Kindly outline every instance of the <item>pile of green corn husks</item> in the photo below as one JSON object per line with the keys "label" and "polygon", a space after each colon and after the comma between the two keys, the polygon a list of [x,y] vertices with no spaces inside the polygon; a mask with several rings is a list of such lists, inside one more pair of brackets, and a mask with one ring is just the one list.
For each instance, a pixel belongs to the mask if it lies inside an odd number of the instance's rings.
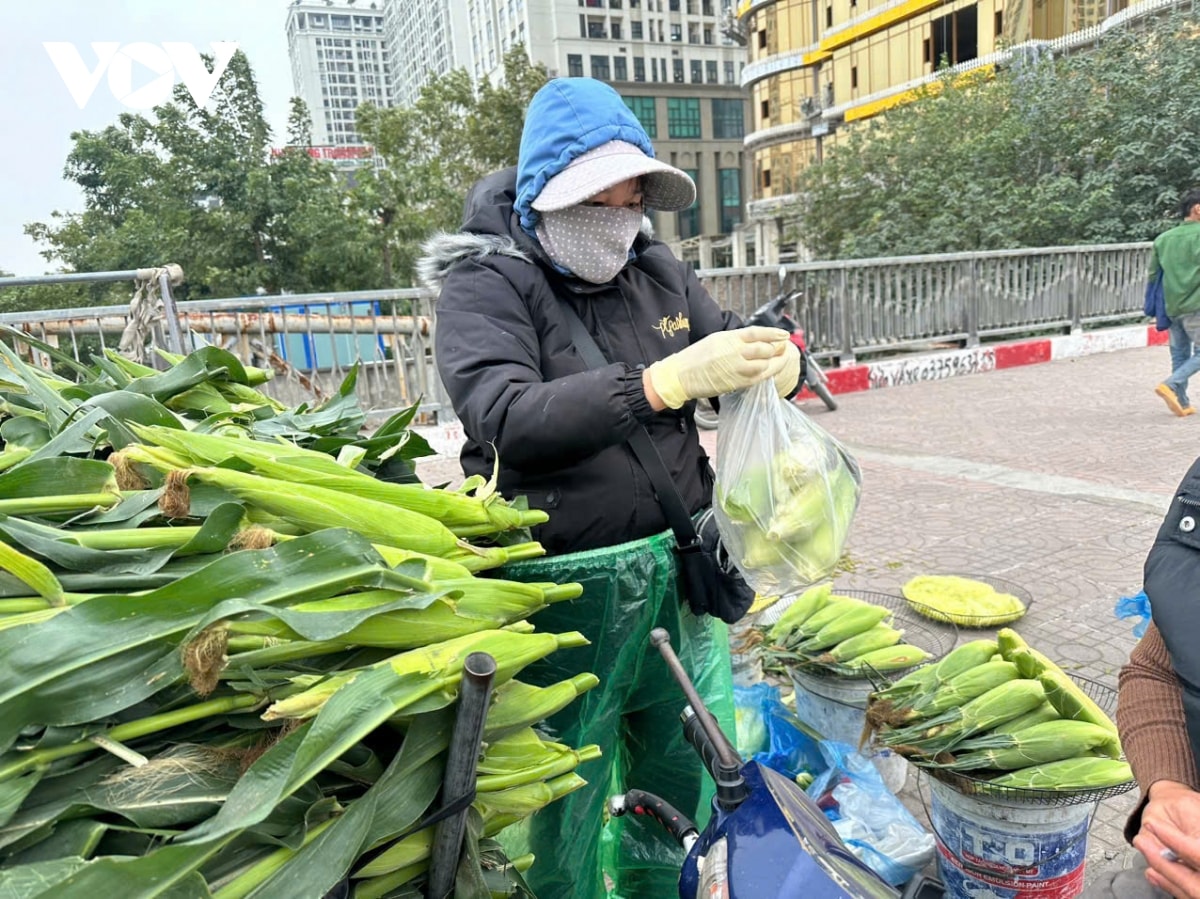
{"label": "pile of green corn husks", "polygon": [[491,653],[499,667],[454,896],[528,895],[519,873],[532,859],[506,860],[490,836],[584,783],[574,769],[598,750],[552,743],[532,727],[597,683],[591,674],[539,689],[515,679],[522,667],[583,637],[535,632],[525,618],[547,604],[575,598],[578,585],[514,584],[477,573],[542,552],[526,530],[544,517],[496,496],[493,483],[469,482],[456,492],[416,484],[411,461],[430,450],[407,426],[415,410],[399,414],[365,438],[351,377],[338,395],[315,408],[284,409],[256,389],[270,375],[209,347],[156,372],[108,354],[87,367],[52,352],[54,371],[24,363],[10,334],[0,345],[0,881],[0,897],[321,897],[348,882],[355,897],[421,896],[434,829],[421,821],[450,797],[439,797],[463,661],[473,650]]}

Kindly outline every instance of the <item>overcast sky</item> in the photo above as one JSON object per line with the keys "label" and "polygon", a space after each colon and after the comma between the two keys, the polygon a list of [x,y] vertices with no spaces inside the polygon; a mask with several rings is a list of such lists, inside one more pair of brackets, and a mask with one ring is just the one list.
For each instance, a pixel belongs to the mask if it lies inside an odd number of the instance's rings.
{"label": "overcast sky", "polygon": [[[234,41],[246,53],[255,71],[276,143],[285,136],[288,102],[293,90],[284,28],[288,0],[62,0],[41,4],[3,0],[3,47],[0,56],[0,116],[7,137],[0,140],[0,269],[22,274],[39,274],[52,269],[22,229],[30,221],[48,221],[53,210],[80,211],[83,202],[77,190],[62,178],[63,166],[71,145],[70,134],[79,129],[102,129],[128,108],[114,97],[108,77],[102,77],[82,110],[78,106],[42,43],[71,42],[89,72],[98,64],[90,42],[191,43],[200,52],[210,52],[210,41]],[[135,63],[133,67],[133,91],[158,79],[156,72]],[[145,260],[147,266],[171,260]]]}

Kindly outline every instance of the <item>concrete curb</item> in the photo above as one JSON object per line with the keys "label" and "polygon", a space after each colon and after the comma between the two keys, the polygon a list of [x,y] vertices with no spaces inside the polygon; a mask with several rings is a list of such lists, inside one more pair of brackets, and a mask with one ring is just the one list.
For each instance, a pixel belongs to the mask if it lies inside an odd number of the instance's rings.
{"label": "concrete curb", "polygon": [[1096,353],[1167,344],[1168,334],[1155,330],[1154,325],[1137,325],[1079,333],[908,356],[827,370],[830,391],[836,394],[940,380],[959,376],[1084,356]]}

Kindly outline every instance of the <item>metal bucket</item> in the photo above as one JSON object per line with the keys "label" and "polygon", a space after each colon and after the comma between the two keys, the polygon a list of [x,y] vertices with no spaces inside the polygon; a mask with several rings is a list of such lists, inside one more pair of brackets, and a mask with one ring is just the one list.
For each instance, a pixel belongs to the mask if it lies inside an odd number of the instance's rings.
{"label": "metal bucket", "polygon": [[[795,691],[795,704],[797,717],[826,738],[858,748],[866,722],[865,712],[868,694],[875,688],[867,679],[819,677],[794,668],[791,673]],[[889,749],[874,750],[865,746],[861,752],[871,760],[880,774],[888,790],[895,794],[903,788],[908,774],[908,763]]]}
{"label": "metal bucket", "polygon": [[1093,804],[1087,803],[1049,805],[983,796],[968,796],[939,781],[930,778],[932,794],[930,819],[937,842],[939,871],[946,888],[946,896],[956,899],[1073,899],[1083,891],[1088,829]]}

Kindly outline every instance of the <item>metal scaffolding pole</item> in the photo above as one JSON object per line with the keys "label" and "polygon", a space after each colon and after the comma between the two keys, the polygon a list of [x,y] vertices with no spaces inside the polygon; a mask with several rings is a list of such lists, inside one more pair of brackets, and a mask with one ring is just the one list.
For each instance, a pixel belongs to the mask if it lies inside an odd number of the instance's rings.
{"label": "metal scaffolding pole", "polygon": [[106,283],[132,281],[138,284],[157,284],[161,296],[167,327],[169,350],[180,355],[184,352],[184,342],[176,305],[171,290],[171,286],[179,286],[184,281],[181,267],[175,263],[160,267],[118,271],[73,273],[58,273],[34,276],[0,277],[0,289],[47,284]]}
{"label": "metal scaffolding pole", "polygon": [[42,284],[97,283],[137,280],[149,280],[154,277],[157,270],[153,267],[133,270],[87,273],[62,273],[33,276],[0,277],[0,289]]}

